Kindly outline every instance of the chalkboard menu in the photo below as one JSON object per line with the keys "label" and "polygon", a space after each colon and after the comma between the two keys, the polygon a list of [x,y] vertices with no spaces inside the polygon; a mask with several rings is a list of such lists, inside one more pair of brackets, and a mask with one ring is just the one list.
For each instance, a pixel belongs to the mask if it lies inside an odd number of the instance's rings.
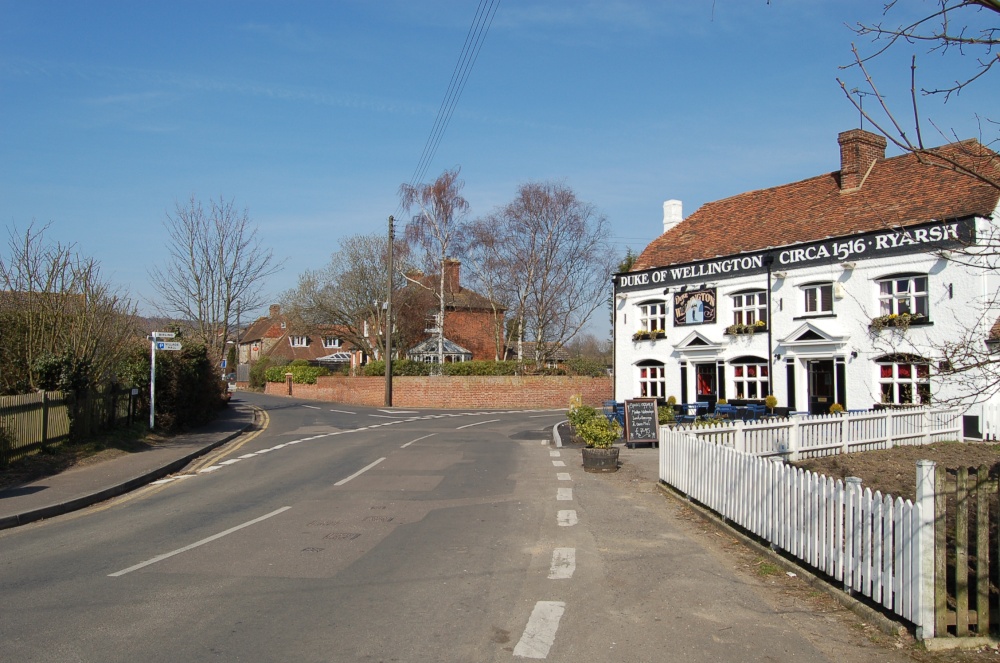
{"label": "chalkboard menu", "polygon": [[658,442],[658,415],[656,399],[634,399],[625,401],[625,438],[627,442]]}

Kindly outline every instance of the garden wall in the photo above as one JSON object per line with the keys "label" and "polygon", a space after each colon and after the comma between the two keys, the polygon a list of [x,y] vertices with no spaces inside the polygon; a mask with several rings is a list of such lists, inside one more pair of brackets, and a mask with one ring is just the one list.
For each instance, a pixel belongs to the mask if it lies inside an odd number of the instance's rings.
{"label": "garden wall", "polygon": [[[600,407],[604,400],[612,399],[612,380],[608,377],[524,376],[402,376],[393,378],[393,407],[460,409],[466,408],[485,409],[566,409],[571,395],[580,394],[584,404]],[[318,378],[315,385],[293,384],[291,395],[298,398],[366,406],[380,406],[384,405],[385,387],[384,377],[357,377],[327,376]],[[266,393],[276,395],[289,395],[286,383],[267,383]]]}

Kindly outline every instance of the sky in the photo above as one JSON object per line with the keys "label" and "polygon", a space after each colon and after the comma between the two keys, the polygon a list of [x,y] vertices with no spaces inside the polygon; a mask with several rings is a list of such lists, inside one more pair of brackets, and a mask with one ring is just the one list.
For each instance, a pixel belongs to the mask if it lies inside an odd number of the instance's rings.
{"label": "sky", "polygon": [[[170,1],[0,0],[0,222],[8,233],[48,223],[47,238],[69,244],[100,263],[104,278],[128,291],[146,315],[158,311],[149,268],[167,265],[165,217],[181,202],[224,198],[248,210],[262,241],[285,266],[260,287],[275,302],[305,270],[323,267],[345,236],[386,231],[388,215],[398,213],[398,188],[414,174],[478,8],[474,0]],[[559,182],[606,215],[619,253],[641,250],[662,231],[662,202],[681,199],[686,217],[706,202],[839,170],[838,133],[862,126],[836,79],[841,76],[851,90],[865,82],[852,63],[852,42],[869,54],[874,47],[847,26],[881,19],[882,3],[869,0],[499,1],[494,19],[425,178],[429,182],[446,169],[460,167],[472,219],[505,204],[525,182]],[[946,134],[988,140],[997,136],[996,125],[980,124],[1000,104],[1000,89],[995,72],[947,103],[922,98],[921,114]],[[909,120],[909,51],[895,49],[871,65],[873,77],[899,116]],[[969,55],[932,53],[916,51],[920,83],[948,83],[969,67]],[[934,10],[935,2],[907,0],[888,15],[895,23]],[[924,139],[933,146],[946,140],[933,132]]]}

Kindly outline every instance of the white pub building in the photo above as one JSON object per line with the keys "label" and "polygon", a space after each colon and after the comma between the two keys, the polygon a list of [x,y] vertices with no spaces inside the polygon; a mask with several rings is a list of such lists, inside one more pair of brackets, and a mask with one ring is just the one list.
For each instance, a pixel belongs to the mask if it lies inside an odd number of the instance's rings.
{"label": "white pub building", "polygon": [[[998,232],[1000,189],[955,167],[1000,180],[998,157],[973,139],[935,149],[920,162],[914,154],[885,158],[886,139],[860,129],[840,133],[840,171],[708,203],[684,219],[680,201],[664,202],[663,233],[643,250],[630,272],[614,275],[615,398],[619,401],[637,397],[675,398],[678,404],[706,403],[709,412],[721,398],[733,404],[760,402],[773,392],[781,412],[827,413],[835,403],[847,410],[931,402],[990,393],[975,371],[956,374],[973,357],[989,359],[987,340],[1000,339],[996,301],[1000,271],[988,267],[1000,258]],[[967,435],[983,408],[974,405],[966,419]]]}

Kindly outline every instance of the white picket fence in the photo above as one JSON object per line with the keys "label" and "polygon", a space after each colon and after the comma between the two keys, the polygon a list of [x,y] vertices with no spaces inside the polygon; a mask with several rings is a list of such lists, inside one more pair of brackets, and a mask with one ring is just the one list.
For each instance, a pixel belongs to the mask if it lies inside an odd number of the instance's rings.
{"label": "white picket fence", "polygon": [[801,417],[769,419],[749,422],[731,421],[699,426],[691,425],[676,428],[709,442],[730,447],[748,454],[762,456],[783,455],[789,460],[887,448],[906,445],[922,445],[942,441],[962,439],[962,411],[956,408],[906,408]]}
{"label": "white picket fence", "polygon": [[918,626],[918,638],[934,637],[933,576],[934,545],[933,464],[918,465],[917,504],[862,488],[859,481],[844,482],[783,464],[776,459],[748,454],[689,429],[660,427],[660,479],[739,526],[842,583],[845,590],[862,594]]}

